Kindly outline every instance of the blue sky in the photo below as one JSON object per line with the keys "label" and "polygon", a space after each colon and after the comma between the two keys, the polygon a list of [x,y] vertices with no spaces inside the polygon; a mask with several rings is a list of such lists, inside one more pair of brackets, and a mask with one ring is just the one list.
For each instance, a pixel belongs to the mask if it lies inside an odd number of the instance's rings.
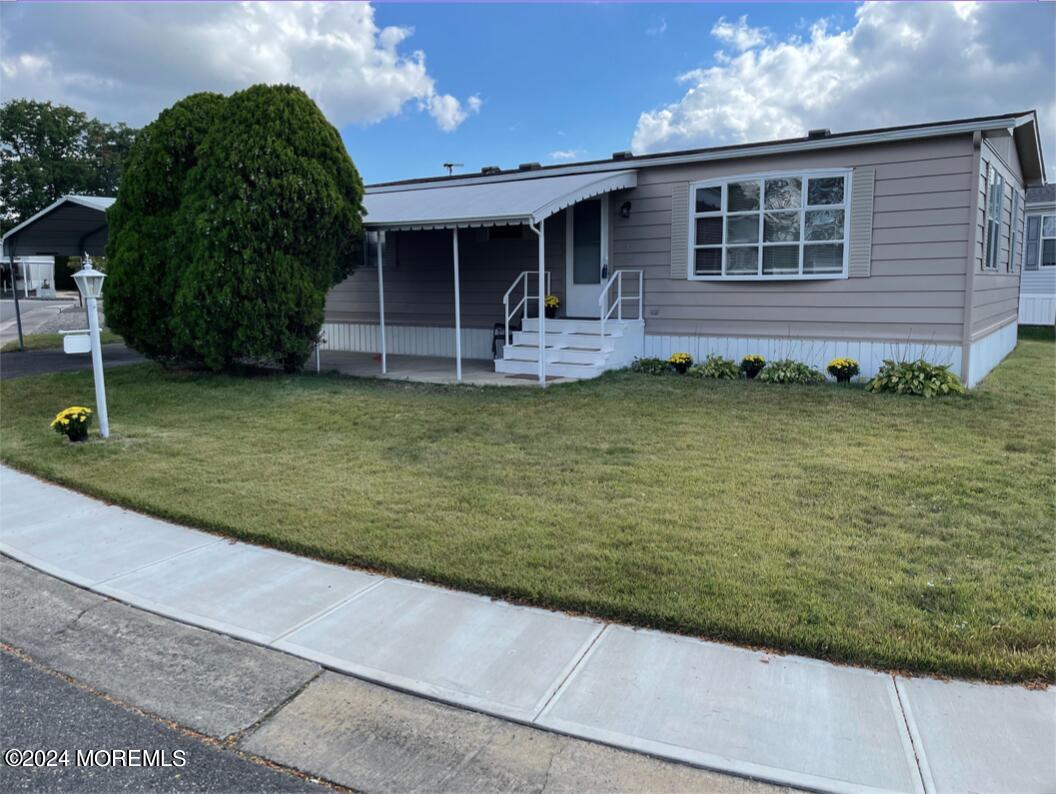
{"label": "blue sky", "polygon": [[606,4],[496,4],[220,3],[191,4],[0,3],[0,100],[23,97],[67,103],[102,119],[143,125],[188,92],[207,90],[229,93],[257,82],[298,84],[309,93],[341,132],[367,182],[439,174],[444,161],[463,162],[467,172],[484,166],[608,157],[615,150],[658,151],[789,137],[818,126],[840,131],[1038,108],[1048,162],[1056,162],[1056,3]]}
{"label": "blue sky", "polygon": [[[629,148],[640,111],[678,99],[683,93],[675,76],[711,63],[716,46],[709,33],[719,18],[736,19],[755,10],[742,4],[649,6],[636,4],[510,5],[468,5],[380,4],[375,12],[378,24],[414,27],[414,35],[406,42],[427,52],[429,69],[439,77],[440,88],[457,96],[479,95],[483,101],[480,113],[464,122],[455,133],[440,133],[427,117],[409,113],[378,126],[345,125],[342,131],[351,153],[370,151],[370,161],[363,159],[363,172],[372,180],[433,174],[444,161],[464,162],[468,171],[492,164],[508,167],[524,161],[554,162],[551,152],[576,152],[576,159],[594,159]],[[756,9],[769,28],[782,35],[802,32],[805,20],[834,15],[845,18],[847,9],[828,5],[773,5]]]}

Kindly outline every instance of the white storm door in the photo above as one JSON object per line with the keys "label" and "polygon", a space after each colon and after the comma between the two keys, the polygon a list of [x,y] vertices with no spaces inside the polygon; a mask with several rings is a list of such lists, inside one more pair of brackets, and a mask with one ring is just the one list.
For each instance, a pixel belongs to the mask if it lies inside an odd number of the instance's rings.
{"label": "white storm door", "polygon": [[566,275],[564,316],[568,317],[585,318],[598,318],[600,314],[598,300],[608,269],[608,195],[599,198],[581,201],[566,210]]}

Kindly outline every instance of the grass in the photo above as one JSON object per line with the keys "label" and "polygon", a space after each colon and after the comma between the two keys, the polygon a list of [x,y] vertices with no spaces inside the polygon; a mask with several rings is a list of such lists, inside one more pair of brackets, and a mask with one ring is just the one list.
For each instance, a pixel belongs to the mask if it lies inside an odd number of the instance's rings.
{"label": "grass", "polygon": [[351,378],[277,375],[248,378],[167,372],[148,364],[108,371],[112,440],[72,446],[47,428],[54,413],[70,404],[90,404],[91,373],[67,373],[0,383],[0,457],[13,465],[137,509],[294,552],[526,602],[711,638],[885,668],[1014,681],[1053,681],[1056,676],[1056,558],[1054,488],[1056,343],[1045,333],[1024,333],[1016,352],[970,396],[935,400],[868,394],[860,387],[798,387],[613,373],[594,381],[536,389],[439,387]]}
{"label": "grass", "polygon": [[[56,333],[26,334],[23,339],[26,350],[35,350],[57,348],[63,347],[63,335]],[[109,331],[101,331],[100,335],[101,343],[106,344],[124,341],[122,337]],[[0,348],[0,352],[11,352],[19,350],[18,339],[6,343]]]}

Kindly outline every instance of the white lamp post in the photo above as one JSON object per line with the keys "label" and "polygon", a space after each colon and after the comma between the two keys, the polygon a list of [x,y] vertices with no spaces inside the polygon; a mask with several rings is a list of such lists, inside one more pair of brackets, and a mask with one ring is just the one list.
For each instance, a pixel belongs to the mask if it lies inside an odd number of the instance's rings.
{"label": "white lamp post", "polygon": [[106,439],[109,435],[109,431],[101,350],[101,345],[97,306],[97,300],[101,295],[105,274],[92,268],[90,256],[85,252],[83,259],[83,267],[73,277],[82,296],[86,299],[91,345],[96,402],[96,408],[99,421],[100,436]]}

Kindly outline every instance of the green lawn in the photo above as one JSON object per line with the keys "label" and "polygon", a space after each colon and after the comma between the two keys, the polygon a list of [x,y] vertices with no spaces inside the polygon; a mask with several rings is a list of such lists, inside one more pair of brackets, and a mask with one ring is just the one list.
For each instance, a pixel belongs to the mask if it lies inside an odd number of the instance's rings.
{"label": "green lawn", "polygon": [[91,404],[91,373],[69,373],[0,383],[0,457],[14,465],[138,509],[291,551],[527,602],[706,637],[888,668],[1020,681],[1056,679],[1056,556],[1054,490],[1056,347],[1050,334],[1034,334],[972,395],[932,401],[867,393],[860,387],[788,387],[612,373],[595,381],[536,389],[435,387],[329,376],[233,377],[165,372],[149,364],[108,371],[112,440],[71,446],[47,428],[54,413],[70,404]]}
{"label": "green lawn", "polygon": [[[26,350],[33,350],[55,348],[61,348],[63,344],[63,335],[56,333],[26,334],[23,339]],[[101,343],[105,344],[123,341],[122,337],[109,331],[101,331],[100,336]],[[19,342],[15,339],[6,343],[0,348],[0,352],[10,352],[19,350]]]}

